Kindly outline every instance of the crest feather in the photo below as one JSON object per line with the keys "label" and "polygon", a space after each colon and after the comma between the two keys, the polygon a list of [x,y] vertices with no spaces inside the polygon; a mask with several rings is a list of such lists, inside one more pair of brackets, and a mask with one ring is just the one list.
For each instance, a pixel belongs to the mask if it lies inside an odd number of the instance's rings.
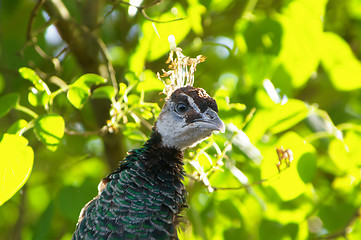
{"label": "crest feather", "polygon": [[[195,74],[197,64],[204,62],[206,58],[200,54],[195,58],[191,58],[186,56],[182,54],[182,48],[177,48],[170,52],[168,60],[165,62],[169,64],[168,68],[171,70],[166,71],[162,69],[163,74],[161,75],[157,72],[157,77],[164,83],[165,87],[163,91],[167,95],[166,99],[168,99],[173,92],[178,89],[182,87],[189,86],[193,86],[194,80],[194,72]],[[162,77],[166,77],[165,81]],[[176,55],[174,59],[174,54]]]}

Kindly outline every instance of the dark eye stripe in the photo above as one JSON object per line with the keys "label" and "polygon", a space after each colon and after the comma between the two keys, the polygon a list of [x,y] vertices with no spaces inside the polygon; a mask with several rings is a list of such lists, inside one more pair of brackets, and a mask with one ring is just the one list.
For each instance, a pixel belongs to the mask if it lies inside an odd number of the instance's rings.
{"label": "dark eye stripe", "polygon": [[190,110],[186,113],[185,118],[187,124],[194,122],[194,120],[201,118],[201,116],[196,110],[192,109]]}

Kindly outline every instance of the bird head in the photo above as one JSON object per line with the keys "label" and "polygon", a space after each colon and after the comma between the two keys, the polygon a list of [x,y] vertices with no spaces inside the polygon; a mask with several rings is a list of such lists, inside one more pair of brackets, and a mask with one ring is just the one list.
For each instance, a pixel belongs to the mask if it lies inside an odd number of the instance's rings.
{"label": "bird head", "polygon": [[176,148],[182,150],[186,148],[194,146],[198,143],[212,135],[213,131],[219,131],[224,132],[225,128],[223,121],[219,118],[217,105],[215,100],[208,95],[204,89],[200,88],[195,88],[191,86],[187,86],[176,89],[168,98],[159,116],[154,129],[160,134],[162,141],[162,145],[166,147]]}

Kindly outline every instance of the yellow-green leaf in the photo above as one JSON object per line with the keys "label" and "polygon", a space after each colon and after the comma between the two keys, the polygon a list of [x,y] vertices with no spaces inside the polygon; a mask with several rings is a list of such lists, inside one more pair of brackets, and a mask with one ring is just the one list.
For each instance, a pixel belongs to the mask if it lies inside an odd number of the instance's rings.
{"label": "yellow-green leaf", "polygon": [[94,90],[94,91],[91,95],[92,98],[105,98],[109,99],[109,100],[114,98],[115,96],[115,91],[114,87],[110,86],[103,86]]}
{"label": "yellow-green leaf", "polygon": [[138,92],[142,91],[146,92],[151,91],[162,91],[164,88],[164,84],[156,77],[155,73],[149,70],[145,70],[140,76],[140,81],[136,89]]}
{"label": "yellow-green leaf", "polygon": [[346,132],[346,135],[343,142],[339,139],[333,139],[330,144],[328,149],[329,155],[331,159],[339,169],[340,174],[345,171],[349,172],[359,168],[361,164],[361,151],[359,150],[361,142],[361,135],[352,131]]}
{"label": "yellow-green leaf", "polygon": [[92,86],[90,85],[95,85],[103,83],[107,82],[106,81],[106,79],[99,75],[91,73],[87,73],[89,74],[85,74],[78,78],[72,85],[76,86],[79,85],[84,85],[84,84],[88,87]]}
{"label": "yellow-green leaf", "polygon": [[81,109],[84,105],[88,98],[90,94],[90,89],[83,85],[83,86],[78,85],[80,86],[73,86],[69,89],[67,93],[67,97],[71,104],[75,107],[79,109]]}
{"label": "yellow-green leaf", "polygon": [[49,100],[49,95],[44,91],[37,91],[36,89],[34,90],[29,92],[28,96],[28,100],[31,105],[34,106],[45,106]]}
{"label": "yellow-green leaf", "polygon": [[35,71],[29,68],[23,67],[19,69],[19,70],[20,75],[25,79],[31,81],[37,90],[42,91],[46,90],[44,89],[47,88],[48,88],[45,82],[37,75]]}
{"label": "yellow-green leaf", "polygon": [[24,185],[28,178],[31,172],[33,164],[34,156],[33,149],[29,146],[27,146],[28,140],[22,136],[10,134],[5,134],[0,142],[0,155],[1,153],[0,162],[0,206],[9,199]]}
{"label": "yellow-green leaf", "polygon": [[23,119],[20,119],[18,120],[11,125],[7,132],[7,133],[12,134],[16,134],[22,129],[27,126],[28,122],[27,121]]}
{"label": "yellow-green leaf", "polygon": [[306,104],[302,101],[295,99],[289,99],[287,103],[283,105],[278,104],[274,104],[273,107],[268,108],[257,111],[246,129],[245,133],[248,135],[251,140],[251,142],[255,142],[261,139],[264,134],[268,132],[277,133],[287,130],[307,117],[308,113],[308,109]]}
{"label": "yellow-green leaf", "polygon": [[62,117],[57,115],[43,115],[45,116],[40,116],[35,122],[34,129],[35,133],[39,140],[46,144],[47,148],[52,151],[56,151],[58,145],[64,134],[65,125],[64,121]]}
{"label": "yellow-green leaf", "polygon": [[[320,0],[316,1],[312,0],[295,0],[287,4],[285,8],[282,9],[282,14],[280,18],[283,28],[282,48],[280,54],[281,66],[275,74],[274,78],[285,78],[288,74],[289,79],[294,87],[300,87],[306,83],[314,71],[316,71],[319,64],[321,46],[325,43],[322,41],[323,23],[322,19],[324,15],[327,0]],[[286,76],[282,72],[287,72]]]}
{"label": "yellow-green leaf", "polygon": [[[316,163],[315,150],[312,145],[304,141],[299,135],[294,132],[288,132],[281,137],[277,142],[276,147],[282,147],[285,149],[290,149],[293,153],[293,160],[290,164],[290,167],[285,169],[285,164],[283,161],[281,168],[285,170],[279,173],[276,165],[278,161],[278,157],[274,148],[270,148],[269,151],[274,151],[273,158],[266,158],[262,161],[261,168],[261,179],[272,179],[266,183],[266,184],[271,186],[285,202],[286,201],[296,198],[306,190],[306,183],[312,180],[315,173]],[[304,173],[310,169],[311,173]],[[272,156],[271,152],[266,155]]]}
{"label": "yellow-green leaf", "polygon": [[322,65],[328,74],[333,85],[337,89],[343,91],[349,91],[361,88],[361,82],[360,78],[361,74],[361,62],[356,58],[347,42],[337,35],[333,33],[324,33],[322,38],[323,42],[323,52],[321,58]]}

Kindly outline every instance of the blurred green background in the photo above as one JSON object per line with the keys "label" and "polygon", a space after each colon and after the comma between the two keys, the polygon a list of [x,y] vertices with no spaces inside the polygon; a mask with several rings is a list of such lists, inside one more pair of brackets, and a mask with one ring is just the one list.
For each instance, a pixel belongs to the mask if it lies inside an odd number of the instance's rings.
{"label": "blurred green background", "polygon": [[70,239],[81,208],[97,194],[97,183],[115,169],[128,150],[141,146],[147,137],[164,101],[163,84],[156,77],[156,73],[168,68],[165,64],[173,37],[185,55],[193,57],[202,54],[208,59],[197,67],[195,86],[203,88],[217,100],[220,116],[227,125],[226,133],[216,135],[185,153],[186,183],[189,207],[185,213],[188,220],[180,234],[180,239],[250,239],[258,240],[301,239],[361,239],[360,205],[361,127],[361,0],[233,0],[132,1],[78,0],[49,0],[41,1],[19,0],[0,0],[0,178],[0,239]]}

